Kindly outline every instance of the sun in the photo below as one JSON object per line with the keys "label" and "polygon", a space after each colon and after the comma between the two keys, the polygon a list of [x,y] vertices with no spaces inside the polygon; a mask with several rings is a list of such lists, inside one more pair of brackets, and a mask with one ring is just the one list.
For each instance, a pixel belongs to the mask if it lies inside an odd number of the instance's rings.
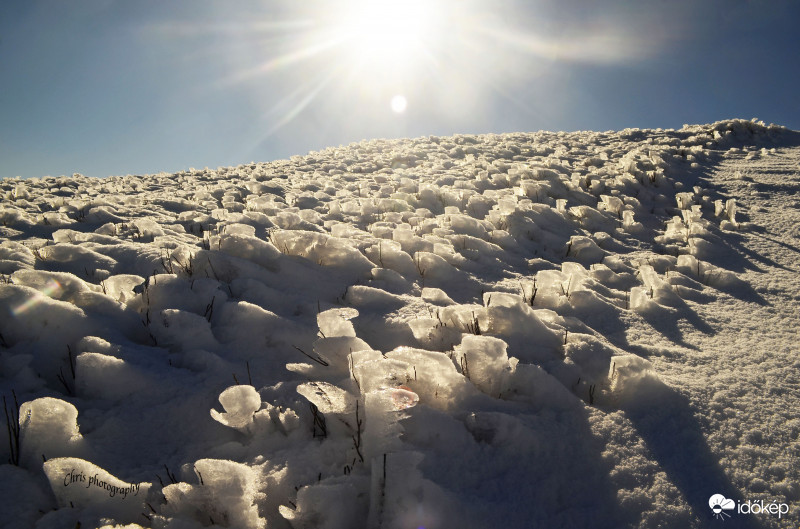
{"label": "sun", "polygon": [[438,31],[438,17],[435,0],[354,0],[346,5],[337,17],[335,32],[340,39],[347,56],[362,67],[391,68],[403,68],[422,59],[427,47]]}
{"label": "sun", "polygon": [[388,51],[401,50],[416,45],[424,33],[427,15],[422,2],[390,0],[369,0],[354,3],[350,12],[346,14],[346,30],[355,44],[375,48],[379,51]]}

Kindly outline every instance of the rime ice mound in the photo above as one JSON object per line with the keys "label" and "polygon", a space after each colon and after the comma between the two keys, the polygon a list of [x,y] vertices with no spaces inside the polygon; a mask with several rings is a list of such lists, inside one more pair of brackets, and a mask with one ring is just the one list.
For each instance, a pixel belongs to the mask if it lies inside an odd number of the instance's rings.
{"label": "rime ice mound", "polygon": [[[21,483],[19,491],[0,485],[0,497],[14,498],[14,516],[42,527],[91,527],[127,523],[133,527],[432,528],[542,527],[698,526],[683,513],[700,504],[681,487],[692,481],[661,444],[660,421],[679,432],[693,455],[711,452],[676,379],[664,375],[664,357],[686,355],[686,366],[703,365],[685,337],[713,335],[695,311],[701,304],[752,292],[731,252],[754,227],[742,198],[725,195],[708,180],[708,171],[727,160],[769,159],[791,131],[750,121],[734,120],[676,130],[488,135],[369,141],[272,162],[209,170],[99,180],[77,177],[0,181],[0,384],[6,399],[10,444],[0,454],[22,468],[3,467],[2,475]],[[797,497],[796,471],[774,470],[783,498]],[[638,341],[643,335],[661,337],[666,345]],[[644,489],[663,495],[648,501]],[[730,495],[730,487],[706,492]]]}
{"label": "rime ice mound", "polygon": [[261,406],[261,400],[259,394],[252,386],[244,385],[231,386],[219,395],[219,400],[226,412],[221,413],[216,410],[212,409],[210,413],[215,420],[225,425],[235,429],[245,429],[253,422],[253,418],[256,412]]}

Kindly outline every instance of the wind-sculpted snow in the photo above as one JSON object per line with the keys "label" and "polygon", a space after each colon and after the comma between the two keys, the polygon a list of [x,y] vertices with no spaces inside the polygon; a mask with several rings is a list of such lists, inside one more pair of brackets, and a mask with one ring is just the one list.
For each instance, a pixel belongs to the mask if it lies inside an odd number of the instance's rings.
{"label": "wind-sculpted snow", "polygon": [[[734,120],[676,130],[510,134],[367,141],[279,161],[168,174],[93,179],[80,176],[0,181],[0,360],[11,442],[1,455],[24,470],[5,469],[0,478],[20,482],[12,523],[43,528],[125,524],[129,527],[414,528],[475,527],[703,527],[710,513],[696,510],[713,493],[731,494],[730,487],[691,497],[681,478],[641,464],[640,471],[669,489],[656,508],[628,499],[644,485],[620,476],[609,452],[650,407],[673,406],[683,398],[625,333],[643,326],[688,325],[707,332],[691,307],[751,289],[729,266],[728,241],[753,229],[736,200],[710,185],[709,172],[724,159],[747,152],[769,157],[792,131],[752,121]],[[64,473],[103,480],[131,493],[110,500],[102,486],[80,491]],[[664,342],[683,347],[679,332],[664,331]],[[785,500],[797,499],[797,482],[781,489]],[[651,442],[652,430],[642,429],[642,440]]]}

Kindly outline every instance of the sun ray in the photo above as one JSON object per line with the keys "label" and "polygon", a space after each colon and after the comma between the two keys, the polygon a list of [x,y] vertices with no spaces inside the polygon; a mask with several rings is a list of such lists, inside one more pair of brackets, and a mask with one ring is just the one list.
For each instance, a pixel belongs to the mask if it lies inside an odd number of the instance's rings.
{"label": "sun ray", "polygon": [[313,43],[298,49],[276,56],[249,69],[220,79],[217,83],[217,88],[222,88],[243,83],[256,77],[263,76],[280,69],[288,67],[300,62],[312,59],[337,46],[340,42],[334,39],[330,40]]}
{"label": "sun ray", "polygon": [[330,82],[335,77],[332,72],[318,82],[313,84],[309,89],[305,86],[301,86],[284,99],[282,103],[297,99],[299,96],[299,101],[295,104],[291,105],[291,108],[276,122],[272,126],[266,133],[267,137],[281,128],[291,121],[311,103],[317,96]]}

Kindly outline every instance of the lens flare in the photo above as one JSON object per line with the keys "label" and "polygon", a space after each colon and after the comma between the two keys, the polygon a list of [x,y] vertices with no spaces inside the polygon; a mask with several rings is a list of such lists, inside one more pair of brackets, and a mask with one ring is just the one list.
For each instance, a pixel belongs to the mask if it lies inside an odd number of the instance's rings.
{"label": "lens flare", "polygon": [[392,99],[390,103],[391,108],[393,112],[400,114],[405,112],[408,103],[406,97],[402,95],[395,95]]}
{"label": "lens flare", "polygon": [[50,279],[42,290],[40,296],[33,296],[27,299],[26,301],[15,307],[11,311],[14,316],[18,316],[24,313],[40,303],[42,302],[44,296],[51,297],[55,294],[59,294],[61,291],[61,286],[56,280]]}

